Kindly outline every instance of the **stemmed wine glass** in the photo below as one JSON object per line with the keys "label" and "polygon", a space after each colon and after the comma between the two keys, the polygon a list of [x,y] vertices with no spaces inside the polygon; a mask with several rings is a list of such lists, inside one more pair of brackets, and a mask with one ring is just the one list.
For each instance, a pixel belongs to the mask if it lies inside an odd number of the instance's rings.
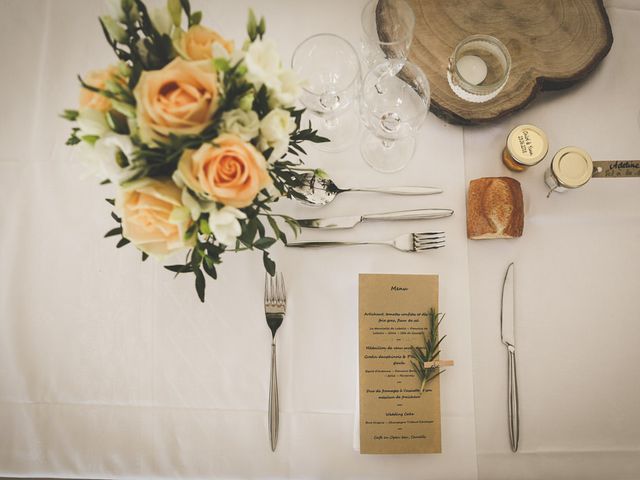
{"label": "stemmed wine glass", "polygon": [[318,34],[308,38],[297,47],[292,57],[292,68],[304,81],[301,101],[308,110],[324,121],[314,125],[319,135],[329,138],[331,142],[316,144],[317,149],[334,153],[348,148],[359,135],[359,122],[357,110],[353,107],[357,99],[361,81],[360,64],[356,51],[348,41],[334,34]]}
{"label": "stemmed wine glass", "polygon": [[415,15],[409,4],[404,0],[370,0],[364,7],[361,14],[361,19],[363,34],[361,43],[363,58],[368,69],[385,60],[394,59],[402,59],[406,60],[412,40],[415,23]]}
{"label": "stemmed wine glass", "polygon": [[367,129],[361,140],[361,153],[365,161],[375,170],[386,173],[396,172],[404,168],[413,155],[416,143],[415,134],[425,120],[430,104],[430,88],[427,78],[420,68],[405,60],[389,60],[376,66],[368,72],[363,81],[360,103],[361,117]]}

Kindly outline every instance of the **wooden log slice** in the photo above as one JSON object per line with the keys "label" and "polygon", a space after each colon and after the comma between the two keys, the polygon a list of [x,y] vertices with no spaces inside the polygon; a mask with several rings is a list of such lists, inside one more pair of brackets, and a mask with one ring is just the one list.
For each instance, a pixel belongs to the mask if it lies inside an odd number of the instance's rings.
{"label": "wooden log slice", "polygon": [[[409,59],[420,66],[429,78],[431,89],[431,111],[450,123],[471,125],[485,123],[503,117],[523,108],[531,102],[539,91],[566,88],[587,76],[609,52],[613,42],[611,27],[602,0],[408,0],[416,15],[416,24]],[[510,76],[503,90],[495,98],[484,103],[473,103],[461,99],[452,92],[447,80],[447,67],[450,56],[460,41],[472,34],[487,34],[500,39],[508,48],[512,62]],[[384,13],[386,0],[380,0],[377,13],[379,37],[384,38],[388,27],[384,20],[394,17]]]}

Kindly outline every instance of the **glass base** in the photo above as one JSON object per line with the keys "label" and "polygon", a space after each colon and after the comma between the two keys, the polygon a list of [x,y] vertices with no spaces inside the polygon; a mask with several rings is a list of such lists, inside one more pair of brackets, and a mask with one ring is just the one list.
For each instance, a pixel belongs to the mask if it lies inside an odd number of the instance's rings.
{"label": "glass base", "polygon": [[360,146],[361,155],[367,164],[376,171],[383,173],[393,173],[402,170],[412,158],[415,151],[416,143],[414,136],[396,140],[384,140],[376,136],[369,131],[366,131],[362,138]]}
{"label": "glass base", "polygon": [[[358,113],[355,108],[350,108],[336,118],[328,120],[314,115],[311,119],[313,128],[318,130],[317,134],[323,137],[330,138],[330,142],[310,144],[317,150],[330,153],[335,153],[344,151],[353,145],[358,137],[360,129],[360,119]],[[305,127],[303,122],[303,129]]]}

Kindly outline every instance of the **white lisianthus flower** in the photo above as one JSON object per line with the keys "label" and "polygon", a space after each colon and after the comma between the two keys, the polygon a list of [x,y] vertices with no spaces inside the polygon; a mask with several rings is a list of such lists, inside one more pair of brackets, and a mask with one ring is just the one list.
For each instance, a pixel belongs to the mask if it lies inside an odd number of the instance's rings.
{"label": "white lisianthus flower", "polygon": [[283,69],[278,76],[280,83],[280,88],[274,91],[275,99],[282,105],[288,107],[293,106],[302,93],[302,81],[298,75],[293,70],[287,69]]}
{"label": "white lisianthus flower", "polygon": [[221,243],[227,246],[234,246],[237,238],[241,235],[242,229],[239,220],[247,218],[245,214],[236,207],[226,206],[218,210],[214,209],[209,211],[209,226],[216,239]]}
{"label": "white lisianthus flower", "polygon": [[78,137],[87,136],[101,136],[110,131],[106,118],[105,113],[91,108],[84,108],[79,110],[77,121],[80,132],[78,132]]}
{"label": "white lisianthus flower", "polygon": [[245,141],[249,141],[259,135],[260,121],[256,111],[246,111],[238,108],[224,113],[222,116],[222,120],[221,131],[223,132],[235,134]]}
{"label": "white lisianthus flower", "polygon": [[150,19],[155,29],[160,33],[170,35],[173,25],[173,20],[171,14],[167,8],[156,7],[149,10],[149,15]]}
{"label": "white lisianthus flower", "polygon": [[98,171],[102,177],[108,179],[115,184],[120,184],[128,180],[136,174],[137,170],[131,166],[131,161],[134,151],[134,147],[129,136],[109,133],[97,140],[93,148],[98,162]]}
{"label": "white lisianthus flower", "polygon": [[295,122],[287,110],[277,108],[268,113],[262,120],[260,126],[260,133],[259,148],[263,151],[273,147],[273,151],[269,158],[276,161],[282,157],[287,151],[289,143],[290,135],[295,130],[296,126]]}
{"label": "white lisianthus flower", "polygon": [[247,79],[257,87],[264,85],[271,89],[276,91],[280,89],[280,82],[279,75],[281,71],[281,60],[276,48],[276,44],[270,39],[264,40],[257,40],[250,44],[245,54],[244,61],[247,68]]}

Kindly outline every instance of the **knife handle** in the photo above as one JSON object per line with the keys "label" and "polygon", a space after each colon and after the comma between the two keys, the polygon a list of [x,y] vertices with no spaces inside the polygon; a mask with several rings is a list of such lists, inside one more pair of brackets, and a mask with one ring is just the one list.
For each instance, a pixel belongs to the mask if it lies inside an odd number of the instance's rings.
{"label": "knife handle", "polygon": [[398,195],[428,195],[442,193],[442,189],[437,187],[417,186],[399,186],[397,187],[365,187],[348,189],[351,191],[370,192]]}
{"label": "knife handle", "polygon": [[519,440],[519,415],[518,392],[515,348],[511,345],[507,346],[508,352],[508,411],[509,433],[510,444],[512,452],[517,452]]}
{"label": "knife handle", "polygon": [[399,211],[375,214],[369,214],[363,215],[363,220],[408,220],[431,219],[442,218],[451,216],[454,212],[450,209],[417,209],[413,210]]}

